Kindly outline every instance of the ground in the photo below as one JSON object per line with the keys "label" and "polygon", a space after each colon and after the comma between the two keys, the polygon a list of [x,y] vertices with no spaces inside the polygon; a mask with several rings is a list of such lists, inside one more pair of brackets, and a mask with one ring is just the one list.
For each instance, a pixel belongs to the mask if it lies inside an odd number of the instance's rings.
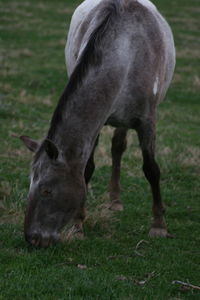
{"label": "ground", "polygon": [[130,132],[128,138],[128,148],[123,158],[121,183],[124,212],[112,212],[105,208],[108,201],[107,185],[109,180],[111,163],[110,152],[110,140],[113,129],[109,127],[104,128],[96,155],[97,168],[89,188],[87,206],[87,218],[85,224],[85,240],[67,242],[45,250],[35,250],[27,245],[23,237],[23,219],[29,182],[29,169],[32,156],[25,148],[17,137],[21,135],[29,135],[36,139],[41,139],[46,133],[52,113],[66,83],[67,79],[64,57],[64,47],[71,14],[79,1],[56,1],[0,0],[0,59],[1,63],[0,74],[1,156],[0,177],[0,299],[104,299],[171,300],[200,299],[200,291],[171,283],[176,279],[199,286],[200,240],[199,214],[200,208],[200,140],[199,136],[200,120],[200,40],[199,33],[200,27],[199,18],[200,8],[199,1],[174,0],[170,1],[158,0],[154,1],[169,22],[174,33],[177,52],[177,64],[173,81],[165,101],[159,106],[157,119],[157,157],[162,173],[161,188],[167,211],[166,215],[169,231],[175,235],[175,239],[149,239],[148,232],[151,221],[151,197],[150,190],[141,170],[142,160],[137,138],[135,132]]}

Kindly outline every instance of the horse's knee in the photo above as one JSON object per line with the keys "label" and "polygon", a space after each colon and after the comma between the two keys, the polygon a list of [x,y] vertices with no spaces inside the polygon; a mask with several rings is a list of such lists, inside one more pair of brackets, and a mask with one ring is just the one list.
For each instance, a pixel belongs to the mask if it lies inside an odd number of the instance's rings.
{"label": "horse's knee", "polygon": [[147,179],[150,183],[154,185],[157,184],[158,184],[160,177],[160,170],[158,164],[153,160],[148,160],[150,161],[145,161],[143,165],[143,171]]}

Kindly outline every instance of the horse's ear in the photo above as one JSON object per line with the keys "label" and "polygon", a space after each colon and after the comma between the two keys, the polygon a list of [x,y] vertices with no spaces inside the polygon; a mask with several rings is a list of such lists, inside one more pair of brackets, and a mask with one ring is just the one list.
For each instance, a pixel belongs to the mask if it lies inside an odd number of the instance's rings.
{"label": "horse's ear", "polygon": [[32,139],[28,136],[20,136],[20,138],[28,149],[33,152],[36,152],[39,147],[39,143],[36,141]]}
{"label": "horse's ear", "polygon": [[44,142],[44,146],[45,150],[47,153],[50,159],[56,160],[58,158],[59,152],[56,146],[53,142],[54,141],[52,141],[48,139],[47,138]]}

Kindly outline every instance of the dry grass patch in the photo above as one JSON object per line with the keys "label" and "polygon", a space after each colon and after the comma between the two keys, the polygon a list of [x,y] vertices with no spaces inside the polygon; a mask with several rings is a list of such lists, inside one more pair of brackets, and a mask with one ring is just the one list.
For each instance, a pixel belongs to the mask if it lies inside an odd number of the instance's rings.
{"label": "dry grass patch", "polygon": [[17,58],[31,55],[31,52],[27,50],[29,49],[17,50],[12,50],[6,51],[5,49],[1,49],[0,52],[0,59],[1,65],[0,74],[2,77],[13,76],[19,75],[20,71],[19,63]]}
{"label": "dry grass patch", "polygon": [[[60,28],[55,28],[57,27],[53,28],[55,29],[49,28],[44,29],[46,30],[40,31],[38,35],[41,37],[51,36],[53,35],[59,37],[57,38],[64,37],[65,37],[67,33],[67,27],[66,23],[61,23],[60,26]],[[62,33],[61,35],[61,31],[62,29]],[[61,50],[64,51],[64,50],[65,49]],[[56,42],[57,44],[57,41]]]}
{"label": "dry grass patch", "polygon": [[191,73],[191,75],[194,71],[194,69],[192,65],[190,64],[186,64],[188,65],[177,65],[176,70],[176,74],[177,72],[180,73]]}
{"label": "dry grass patch", "polygon": [[185,151],[185,152],[180,154],[179,156],[179,160],[181,164],[182,165],[188,167],[197,167],[199,171],[200,165],[200,147],[188,146]]}
{"label": "dry grass patch", "polygon": [[[0,158],[14,159],[19,158],[23,158],[23,160],[31,160],[31,152],[28,152],[26,148],[23,146],[19,147],[21,148],[14,149],[10,147],[6,149],[6,151],[1,153]],[[8,133],[11,135],[16,135],[13,133]],[[21,143],[20,139],[19,141],[19,145]]]}
{"label": "dry grass patch", "polygon": [[64,15],[62,14],[66,15],[70,15],[71,16],[73,14],[74,10],[74,8],[70,8],[66,7],[66,8],[62,10],[63,9],[59,9],[58,8],[57,13]]}
{"label": "dry grass patch", "polygon": [[186,48],[178,49],[176,53],[177,58],[200,58],[200,49],[198,48],[190,47],[192,48]]}
{"label": "dry grass patch", "polygon": [[182,29],[194,31],[198,31],[199,29],[199,23],[197,19],[187,16],[187,14],[182,15],[184,16],[177,17],[173,17],[169,18],[170,23],[177,24],[182,27]]}
{"label": "dry grass patch", "polygon": [[178,33],[178,37],[181,39],[182,39],[186,41],[192,42],[198,45],[200,41],[200,37],[191,35],[184,33],[185,34],[181,33]]}
{"label": "dry grass patch", "polygon": [[172,149],[171,148],[166,146],[167,147],[160,147],[157,151],[157,155],[160,157],[164,156],[168,156],[168,155],[172,154]]}
{"label": "dry grass patch", "polygon": [[[89,205],[88,206],[86,210],[86,218],[85,218],[83,226],[87,225],[90,229],[90,230],[95,228],[96,227],[104,231],[106,231],[106,238],[110,238],[112,234],[111,233],[112,225],[113,221],[116,221],[116,217],[115,212],[109,209],[110,204],[110,200],[108,194],[109,193],[104,193],[102,196],[97,199],[91,199],[93,193],[91,188],[89,189],[89,193],[90,199],[85,203]],[[84,238],[84,234],[77,231],[77,227],[75,225],[74,227],[74,222],[72,221],[64,227],[61,233],[61,240],[64,242],[70,242],[76,239],[82,239]],[[99,204],[94,207],[90,207],[89,204],[92,200],[92,202],[94,201]]]}
{"label": "dry grass patch", "polygon": [[172,116],[173,111],[171,110],[159,110],[157,114],[157,121],[168,119]]}
{"label": "dry grass patch", "polygon": [[183,82],[183,78],[182,78],[181,74],[177,73],[175,73],[173,77],[172,85],[173,84],[175,84]]}
{"label": "dry grass patch", "polygon": [[[13,23],[18,21],[18,18],[15,16],[13,16],[11,20],[10,16],[6,15],[2,15],[4,16],[1,16],[1,22],[11,22],[12,20],[12,25],[13,27]],[[8,27],[7,26],[7,24],[5,25],[1,27],[4,28],[4,26]]]}
{"label": "dry grass patch", "polygon": [[[56,42],[56,46],[62,46],[61,50],[63,54],[64,57],[64,48],[66,44],[67,38],[68,37],[60,39]],[[50,40],[46,43],[47,48],[48,47],[55,47],[55,42]],[[64,63],[64,60],[63,61]]]}
{"label": "dry grass patch", "polygon": [[27,48],[24,48],[20,49],[9,49],[9,51],[8,51],[5,49],[1,49],[0,54],[0,56],[1,60],[5,60],[6,58],[6,60],[10,58],[16,58],[25,57],[29,57],[33,56],[33,52],[29,49]]}
{"label": "dry grass patch", "polygon": [[[1,204],[0,205],[0,216],[1,216],[0,221],[0,225],[5,224],[22,224],[24,218],[24,214],[23,210],[18,208],[13,205],[11,206],[13,207],[6,208],[3,204],[3,215],[1,215]],[[0,202],[1,203],[1,200]]]}
{"label": "dry grass patch", "polygon": [[45,11],[47,9],[48,5],[46,4],[43,3],[45,2],[40,2],[39,4],[35,4],[37,5],[35,6],[41,10]]}
{"label": "dry grass patch", "polygon": [[200,77],[198,75],[194,75],[193,78],[193,84],[194,88],[200,90]]}
{"label": "dry grass patch", "polygon": [[[99,199],[92,199],[96,202],[94,203],[99,203],[93,208],[89,207],[87,211],[86,216],[85,222],[90,228],[94,228],[97,224],[103,229],[109,230],[110,226],[111,228],[111,223],[113,219],[115,212],[109,209],[110,203],[109,193],[107,192],[106,192],[97,198]],[[91,196],[92,191],[90,190],[89,192]]]}
{"label": "dry grass patch", "polygon": [[43,96],[37,96],[30,94],[24,89],[22,89],[19,94],[17,98],[17,102],[25,104],[33,104],[38,103],[43,104],[49,107],[51,107],[53,106],[53,102],[52,97],[51,95]]}
{"label": "dry grass patch", "polygon": [[196,14],[200,13],[200,6],[189,6],[191,7],[186,7],[185,10],[189,12],[196,13]]}
{"label": "dry grass patch", "polygon": [[[189,89],[192,90],[195,92],[199,92],[200,88],[200,76],[199,78],[198,74],[193,74],[196,73],[194,70],[193,71],[190,75],[191,76],[186,76],[187,71],[180,72],[180,71],[175,73],[173,79],[173,83],[171,84],[180,84],[184,82],[186,84],[187,81],[187,86],[191,88]],[[186,69],[189,70],[189,68]]]}
{"label": "dry grass patch", "polygon": [[[17,17],[22,17],[20,16],[31,18],[29,17],[33,17],[33,13],[32,12],[28,12],[22,9],[25,6],[20,4],[21,3],[10,2],[9,5],[9,7],[5,7],[2,12],[9,14],[12,14],[12,17],[14,14],[15,21]],[[13,22],[13,18],[10,18],[8,17],[7,21],[11,21],[12,20]]]}
{"label": "dry grass patch", "polygon": [[61,39],[58,41],[58,45],[63,46],[64,47],[66,43],[66,39]]}
{"label": "dry grass patch", "polygon": [[[21,224],[22,221],[24,216],[24,212],[20,203],[15,201],[10,201],[10,199],[15,192],[16,194],[16,186],[13,186],[10,182],[4,181],[2,181],[0,185],[0,225],[3,224]],[[19,195],[19,199],[23,196]]]}
{"label": "dry grass patch", "polygon": [[1,92],[6,93],[6,94],[12,92],[13,88],[12,87],[9,83],[5,83],[5,84],[1,82],[0,83],[0,88]]}
{"label": "dry grass patch", "polygon": [[9,213],[7,214],[2,216],[0,220],[0,225],[7,224],[18,224],[22,223],[22,215],[21,213],[9,214]]}
{"label": "dry grass patch", "polygon": [[[0,184],[0,194],[4,196],[10,196],[12,189],[10,182],[6,181],[2,181]],[[2,206],[2,203],[1,204]]]}
{"label": "dry grass patch", "polygon": [[0,71],[0,75],[5,78],[7,78],[9,76],[14,76],[19,75],[19,72],[20,74],[18,67],[17,69],[17,64],[15,67],[14,65],[12,66],[6,63],[4,63],[3,66],[2,70]]}
{"label": "dry grass patch", "polygon": [[196,18],[188,17],[183,18],[185,17],[171,17],[168,19],[174,23],[182,23],[186,25],[186,27],[188,23],[193,23],[199,25],[199,22]]}
{"label": "dry grass patch", "polygon": [[13,51],[9,52],[9,56],[12,57],[30,57],[34,55],[32,51],[30,49],[26,48],[22,49],[16,50],[11,50]]}

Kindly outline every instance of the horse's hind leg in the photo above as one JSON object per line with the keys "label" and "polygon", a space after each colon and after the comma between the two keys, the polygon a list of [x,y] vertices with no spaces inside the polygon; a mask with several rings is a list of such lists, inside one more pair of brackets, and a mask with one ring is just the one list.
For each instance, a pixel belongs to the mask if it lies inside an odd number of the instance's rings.
{"label": "horse's hind leg", "polygon": [[127,129],[123,128],[118,128],[114,130],[114,135],[112,139],[112,146],[111,150],[112,156],[112,173],[110,183],[110,201],[111,199],[110,209],[115,210],[119,210],[117,211],[123,210],[123,206],[120,200],[120,175],[121,159],[122,155],[126,148],[127,143],[126,139]]}
{"label": "horse's hind leg", "polygon": [[150,230],[149,235],[153,237],[155,236],[170,237],[168,233],[164,217],[164,211],[165,213],[164,205],[161,198],[160,187],[160,170],[158,165],[155,160],[155,126],[153,122],[149,124],[142,124],[138,127],[137,131],[142,151],[143,159],[143,170],[145,175],[151,186],[152,193],[153,197],[153,204],[152,208],[153,214],[153,223]]}

